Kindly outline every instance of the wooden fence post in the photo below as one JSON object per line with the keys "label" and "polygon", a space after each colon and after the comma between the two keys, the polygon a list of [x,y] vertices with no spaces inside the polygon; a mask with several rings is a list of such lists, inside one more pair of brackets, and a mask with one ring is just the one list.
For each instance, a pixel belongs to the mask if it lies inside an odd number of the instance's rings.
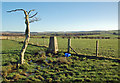
{"label": "wooden fence post", "polygon": [[96,56],[98,56],[98,52],[99,46],[99,41],[97,39],[96,44]]}
{"label": "wooden fence post", "polygon": [[69,39],[68,37],[68,53],[70,53],[71,41],[70,37]]}
{"label": "wooden fence post", "polygon": [[43,39],[43,46],[44,44],[44,37]]}

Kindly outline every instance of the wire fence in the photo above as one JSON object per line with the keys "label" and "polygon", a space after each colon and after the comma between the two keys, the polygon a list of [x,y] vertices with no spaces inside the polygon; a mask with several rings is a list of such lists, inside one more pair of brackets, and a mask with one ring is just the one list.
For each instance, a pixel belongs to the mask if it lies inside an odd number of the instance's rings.
{"label": "wire fence", "polygon": [[[104,56],[109,57],[119,58],[118,55],[118,39],[91,39],[87,38],[89,39],[81,38],[71,38],[71,46],[76,52],[80,54],[85,55],[95,56],[96,52],[96,40],[100,41],[99,42],[99,46],[98,53],[99,51],[98,55],[100,56]],[[67,52],[68,46],[68,38],[57,37],[57,39],[59,51],[62,51]],[[44,38],[30,38],[30,42],[29,43],[36,45],[42,45],[49,46],[49,38],[50,37],[46,38],[42,37]],[[24,39],[25,38],[21,37],[17,38],[19,37],[9,37],[8,39],[17,41],[21,42],[22,41],[23,43]]]}

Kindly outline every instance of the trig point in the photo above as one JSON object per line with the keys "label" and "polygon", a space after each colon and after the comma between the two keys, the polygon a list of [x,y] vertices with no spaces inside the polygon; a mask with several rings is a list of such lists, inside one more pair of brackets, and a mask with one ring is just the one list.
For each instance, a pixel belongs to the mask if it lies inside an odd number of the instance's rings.
{"label": "trig point", "polygon": [[51,38],[50,36],[49,45],[48,51],[50,52],[57,53],[58,52],[58,48],[57,37],[53,36]]}

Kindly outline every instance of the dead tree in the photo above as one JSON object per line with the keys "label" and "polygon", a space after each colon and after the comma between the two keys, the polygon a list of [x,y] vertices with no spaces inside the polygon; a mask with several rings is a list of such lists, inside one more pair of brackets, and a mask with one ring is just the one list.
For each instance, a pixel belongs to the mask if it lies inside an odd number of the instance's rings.
{"label": "dead tree", "polygon": [[23,46],[20,53],[20,62],[17,64],[21,63],[19,64],[23,64],[24,62],[24,54],[26,50],[27,46],[29,42],[30,36],[30,30],[29,23],[31,23],[35,21],[39,21],[39,19],[34,16],[36,16],[38,12],[37,11],[34,15],[30,15],[31,12],[36,10],[33,10],[35,9],[28,11],[23,10],[25,9],[17,9],[8,11],[6,11],[10,13],[10,12],[23,11],[25,15],[25,22],[26,26],[25,35],[26,37],[24,41]]}

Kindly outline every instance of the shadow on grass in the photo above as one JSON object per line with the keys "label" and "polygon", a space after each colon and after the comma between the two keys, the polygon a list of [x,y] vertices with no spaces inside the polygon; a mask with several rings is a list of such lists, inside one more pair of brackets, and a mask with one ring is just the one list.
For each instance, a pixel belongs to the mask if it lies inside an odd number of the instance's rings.
{"label": "shadow on grass", "polygon": [[80,57],[84,57],[83,58],[85,57],[89,59],[93,59],[106,60],[112,60],[114,62],[119,62],[120,64],[120,59],[116,58],[109,58],[101,56],[94,56],[82,55],[76,54],[72,54],[72,55]]}
{"label": "shadow on grass", "polygon": [[[29,45],[38,47],[47,48],[49,46],[43,45],[38,45],[30,43],[27,44]],[[11,40],[12,41],[18,42],[19,44],[23,44],[24,42],[25,41],[21,41]]]}

